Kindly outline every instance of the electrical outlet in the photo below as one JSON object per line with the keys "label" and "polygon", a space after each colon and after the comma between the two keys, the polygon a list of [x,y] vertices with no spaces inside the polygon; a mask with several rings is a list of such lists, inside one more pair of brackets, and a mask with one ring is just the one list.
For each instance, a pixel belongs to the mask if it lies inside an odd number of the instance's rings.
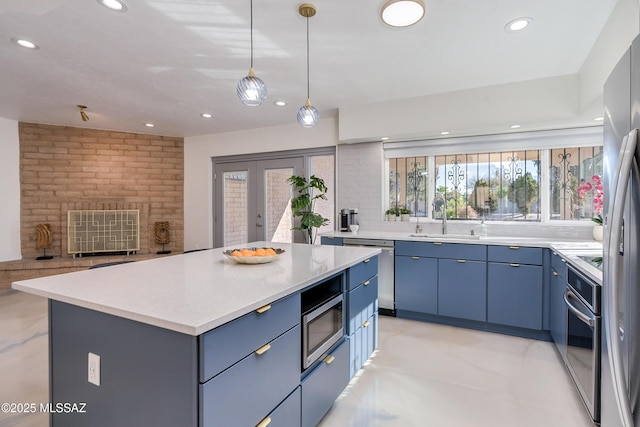
{"label": "electrical outlet", "polygon": [[96,354],[89,352],[88,355],[88,382],[93,384],[100,387],[100,356]]}

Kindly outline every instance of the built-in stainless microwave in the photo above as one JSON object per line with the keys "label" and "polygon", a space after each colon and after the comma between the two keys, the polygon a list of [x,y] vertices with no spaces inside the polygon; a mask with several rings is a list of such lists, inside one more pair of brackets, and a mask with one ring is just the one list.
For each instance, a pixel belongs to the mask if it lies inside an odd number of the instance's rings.
{"label": "built-in stainless microwave", "polygon": [[343,338],[344,332],[343,314],[344,302],[343,293],[341,292],[327,299],[320,301],[314,306],[307,311],[302,313],[302,364],[304,370],[310,366],[335,344]]}

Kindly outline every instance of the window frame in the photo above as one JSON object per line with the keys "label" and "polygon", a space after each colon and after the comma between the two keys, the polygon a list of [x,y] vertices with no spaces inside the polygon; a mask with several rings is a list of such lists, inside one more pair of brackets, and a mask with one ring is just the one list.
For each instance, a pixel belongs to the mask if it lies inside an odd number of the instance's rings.
{"label": "window frame", "polygon": [[[473,154],[521,150],[527,151],[540,150],[540,221],[511,221],[491,220],[491,223],[500,224],[537,223],[566,225],[570,224],[589,223],[588,219],[577,220],[565,219],[551,219],[550,184],[551,150],[561,148],[576,148],[598,146],[603,146],[603,126],[588,126],[590,127],[524,132],[490,135],[454,137],[396,142],[383,142],[383,152],[385,171],[383,186],[385,194],[389,195],[389,179],[390,169],[389,160],[394,158],[417,157],[427,157],[429,194],[435,192],[435,162],[436,156],[446,155]],[[478,223],[482,218],[476,219],[455,219],[456,222]],[[383,214],[388,208],[389,200],[387,196],[383,201]],[[429,217],[420,217],[420,221],[438,221]],[[411,217],[411,221],[416,221],[416,217]]]}

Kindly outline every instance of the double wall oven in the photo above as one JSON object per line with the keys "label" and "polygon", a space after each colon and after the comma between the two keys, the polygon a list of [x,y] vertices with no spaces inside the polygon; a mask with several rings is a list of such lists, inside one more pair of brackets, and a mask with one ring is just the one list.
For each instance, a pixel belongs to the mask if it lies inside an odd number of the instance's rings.
{"label": "double wall oven", "polygon": [[601,330],[602,326],[601,311],[601,286],[588,279],[581,273],[569,265],[567,272],[567,286],[564,296],[565,303],[567,308],[566,365],[571,376],[590,414],[595,422],[600,422],[600,385],[601,355]]}

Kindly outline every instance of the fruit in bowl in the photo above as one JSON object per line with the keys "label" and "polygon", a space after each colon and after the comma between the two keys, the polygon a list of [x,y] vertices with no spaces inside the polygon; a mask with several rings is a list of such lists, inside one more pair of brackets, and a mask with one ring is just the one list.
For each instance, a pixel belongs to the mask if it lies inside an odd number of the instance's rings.
{"label": "fruit in bowl", "polygon": [[238,263],[247,264],[258,264],[267,263],[272,261],[285,251],[284,249],[274,248],[268,248],[246,248],[225,250],[223,254],[226,258]]}

